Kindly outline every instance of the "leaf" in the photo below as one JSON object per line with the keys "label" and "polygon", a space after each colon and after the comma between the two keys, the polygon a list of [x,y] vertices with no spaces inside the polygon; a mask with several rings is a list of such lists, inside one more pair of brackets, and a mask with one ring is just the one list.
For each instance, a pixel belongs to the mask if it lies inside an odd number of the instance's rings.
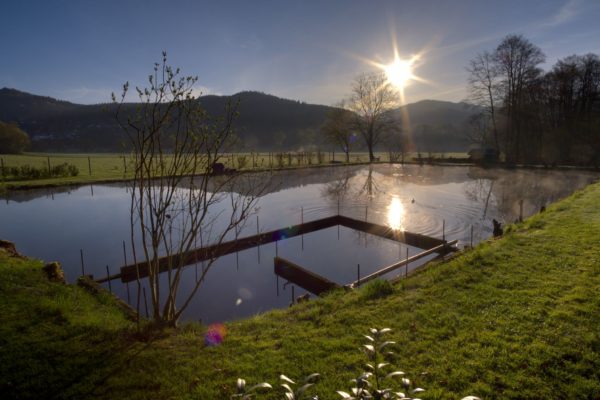
{"label": "leaf", "polygon": [[305,378],[305,382],[315,382],[320,378],[320,374],[318,373],[314,373],[309,375]]}
{"label": "leaf", "polygon": [[382,343],[379,347],[379,351],[382,351],[386,346],[396,344],[396,342],[394,341],[386,341]]}
{"label": "leaf", "polygon": [[392,331],[391,330],[390,328],[384,328],[379,331],[380,334],[384,334]]}
{"label": "leaf", "polygon": [[481,400],[480,398],[475,396],[470,395],[468,396],[464,397],[460,400]]}
{"label": "leaf", "polygon": [[285,384],[280,385],[285,388],[288,392],[293,393],[293,390],[288,384],[284,383]]}
{"label": "leaf", "polygon": [[400,398],[401,398],[401,399],[406,397],[404,393],[402,392],[395,392],[395,395]]}
{"label": "leaf", "polygon": [[378,330],[374,328],[371,328],[369,329],[372,334],[377,334],[378,332]]}
{"label": "leaf", "polygon": [[372,342],[374,342],[374,338],[368,335],[363,335],[365,338]]}
{"label": "leaf", "polygon": [[294,394],[292,393],[286,392],[285,395],[288,400],[295,400]]}
{"label": "leaf", "polygon": [[237,381],[237,388],[238,392],[243,392],[245,388],[246,382],[244,379],[240,378],[238,378]]}
{"label": "leaf", "polygon": [[289,383],[294,384],[295,384],[295,382],[286,376],[282,374],[280,375],[280,379]]}
{"label": "leaf", "polygon": [[390,373],[385,376],[386,379],[391,378],[397,376],[401,376],[405,375],[405,373],[401,371],[395,371]]}
{"label": "leaf", "polygon": [[412,393],[418,393],[423,392],[426,390],[422,388],[417,387],[419,388],[414,388],[416,389],[412,390]]}
{"label": "leaf", "polygon": [[375,369],[372,364],[366,363],[368,364],[365,364],[367,368],[368,368],[372,371],[376,370]]}
{"label": "leaf", "polygon": [[354,399],[354,397],[347,393],[342,391],[337,391],[338,394],[344,399]]}
{"label": "leaf", "polygon": [[265,382],[254,385],[247,391],[251,392],[258,389],[272,389],[272,386],[268,383]]}
{"label": "leaf", "polygon": [[365,372],[356,379],[359,380],[365,381],[370,378],[373,374],[369,372]]}
{"label": "leaf", "polygon": [[408,387],[410,384],[410,380],[407,378],[402,378],[402,381],[401,382],[403,386]]}
{"label": "leaf", "polygon": [[363,347],[364,347],[371,353],[375,352],[374,346],[372,345],[363,345]]}
{"label": "leaf", "polygon": [[313,383],[308,383],[299,388],[297,392],[298,396],[299,396],[310,387],[314,385]]}
{"label": "leaf", "polygon": [[388,363],[379,363],[377,366],[377,368],[378,370],[383,368],[388,365],[390,364]]}

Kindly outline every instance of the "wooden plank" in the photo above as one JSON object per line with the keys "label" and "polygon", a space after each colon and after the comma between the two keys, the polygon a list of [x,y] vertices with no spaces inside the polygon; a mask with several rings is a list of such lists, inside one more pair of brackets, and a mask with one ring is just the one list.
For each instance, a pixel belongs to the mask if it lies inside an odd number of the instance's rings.
{"label": "wooden plank", "polygon": [[[193,250],[183,254],[170,257],[162,257],[157,260],[159,273],[169,270],[170,265],[173,270],[206,260],[217,258],[225,255],[249,249],[261,245],[275,242],[275,241],[293,237],[340,225],[388,239],[405,243],[411,246],[426,249],[438,246],[444,243],[442,240],[414,233],[403,231],[395,231],[388,227],[343,216],[337,215],[309,222],[230,241]],[[121,267],[121,275],[113,275],[109,279],[121,278],[122,282],[130,282],[136,280],[137,276],[135,263],[130,265]],[[140,279],[148,276],[149,262],[142,262],[137,264]],[[106,278],[98,280],[104,282]]]}
{"label": "wooden plank", "polygon": [[420,234],[399,230],[394,230],[386,226],[380,225],[343,216],[339,216],[338,220],[340,225],[388,239],[405,243],[411,246],[423,249],[429,249],[440,245],[444,243],[443,240]]}
{"label": "wooden plank", "polygon": [[[280,240],[297,236],[332,227],[337,225],[337,216],[334,216],[284,228],[227,242],[192,250],[179,256],[166,257],[162,257],[158,260],[159,272],[167,271],[170,264],[173,269],[184,267],[199,262],[220,257],[232,253],[249,249],[261,245],[274,242]],[[120,277],[123,282],[128,282],[136,280],[136,264],[121,267],[121,273]],[[148,276],[149,264],[146,262],[138,263],[140,279]]]}
{"label": "wooden plank", "polygon": [[274,257],[274,273],[290,282],[295,284],[316,295],[320,295],[333,289],[340,288],[341,286],[321,276],[287,260],[279,257]]}
{"label": "wooden plank", "polygon": [[446,247],[451,247],[455,246],[458,240],[453,240],[453,241],[442,244],[419,253],[409,258],[383,268],[375,272],[364,277],[361,277],[360,280],[355,281],[350,285],[355,288],[360,283],[361,285],[380,276],[384,275],[401,267],[433,253],[442,253],[447,252]]}

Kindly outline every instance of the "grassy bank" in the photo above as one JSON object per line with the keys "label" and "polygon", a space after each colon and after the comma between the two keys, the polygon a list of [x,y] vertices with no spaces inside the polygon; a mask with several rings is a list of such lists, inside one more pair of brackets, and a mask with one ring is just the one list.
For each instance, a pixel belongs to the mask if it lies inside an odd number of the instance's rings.
{"label": "grassy bank", "polygon": [[[280,373],[296,379],[314,372],[322,373],[322,380],[311,390],[322,399],[337,399],[336,390],[349,391],[349,380],[363,372],[365,359],[359,350],[369,327],[392,327],[389,339],[396,341],[394,365],[427,390],[418,396],[424,399],[460,398],[469,394],[485,398],[541,398],[594,399],[600,396],[600,212],[600,184],[595,184],[552,206],[546,211],[510,228],[502,239],[488,241],[449,262],[433,265],[402,281],[388,294],[369,286],[349,294],[335,293],[326,298],[226,324],[227,332],[221,345],[208,347],[204,343],[205,328],[193,323],[157,336],[135,333],[135,326],[111,306],[110,296],[95,298],[76,287],[47,283],[42,275],[40,262],[0,256],[0,300],[4,307],[0,317],[0,388],[14,397],[55,397],[227,399],[235,390],[236,377],[245,377],[249,384],[266,381],[276,385]],[[261,398],[283,398],[278,389]]]}
{"label": "grassy bank", "polygon": [[[131,178],[132,167],[127,164],[127,157],[122,154],[91,153],[87,154],[39,153],[28,153],[21,155],[0,155],[3,164],[6,168],[28,166],[38,169],[43,170],[65,163],[75,166],[80,173],[76,176],[55,177],[43,179],[4,179],[0,175],[0,190],[20,189],[117,181],[125,180]],[[261,170],[297,168],[316,166],[331,165],[331,161],[345,162],[345,154],[338,152],[322,152],[320,159],[315,151],[307,158],[306,154],[296,153],[269,153],[243,153],[225,154],[220,161],[228,168],[240,170]],[[358,152],[350,155],[350,164],[368,163],[368,153]],[[467,157],[462,153],[433,153],[431,157]],[[375,153],[381,162],[389,162],[389,153]],[[411,153],[406,155],[407,161],[418,155]],[[277,154],[284,154],[280,159]],[[429,152],[423,156],[429,156]]]}

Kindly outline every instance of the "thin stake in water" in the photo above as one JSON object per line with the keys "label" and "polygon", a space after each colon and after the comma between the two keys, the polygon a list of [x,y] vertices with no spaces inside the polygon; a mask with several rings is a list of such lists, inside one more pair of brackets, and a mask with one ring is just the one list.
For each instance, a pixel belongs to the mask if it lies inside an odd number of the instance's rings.
{"label": "thin stake in water", "polygon": [[146,291],[146,289],[147,288],[143,287],[143,292],[145,307],[146,318],[148,318],[149,317],[148,306]]}
{"label": "thin stake in water", "polygon": [[83,276],[85,275],[84,260],[83,251],[84,250],[80,249],[81,268],[82,277]]}
{"label": "thin stake in water", "polygon": [[109,267],[107,264],[106,267],[107,279],[110,293],[112,293],[112,288],[110,276]]}

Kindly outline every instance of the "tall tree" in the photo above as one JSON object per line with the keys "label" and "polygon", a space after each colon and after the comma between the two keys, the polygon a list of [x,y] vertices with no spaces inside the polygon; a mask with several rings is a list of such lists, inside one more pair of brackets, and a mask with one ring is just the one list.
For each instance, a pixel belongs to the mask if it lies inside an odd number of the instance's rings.
{"label": "tall tree", "polygon": [[[467,69],[469,73],[468,81],[470,94],[470,100],[483,108],[483,114],[472,120],[477,122],[478,129],[477,131],[478,139],[484,144],[492,144],[499,153],[500,151],[497,117],[497,99],[499,87],[498,76],[498,67],[491,53],[486,51],[478,54],[475,58],[471,60]],[[491,134],[491,138],[487,137]]]}
{"label": "tall tree", "polygon": [[356,129],[362,136],[368,149],[370,162],[375,159],[373,151],[376,145],[380,143],[386,134],[399,130],[400,124],[392,110],[400,105],[400,95],[398,91],[388,80],[384,72],[377,72],[375,73],[365,73],[358,76],[353,83],[352,88],[352,93],[348,101],[348,108],[354,112],[354,124]]}
{"label": "tall tree", "polygon": [[505,135],[505,149],[507,161],[521,161],[524,147],[526,143],[524,139],[526,121],[530,116],[528,106],[528,92],[540,77],[542,72],[538,66],[545,61],[545,56],[541,49],[533,44],[521,35],[508,35],[498,46],[494,54],[494,60],[497,65],[500,82],[500,87],[503,110],[506,116],[507,124]]}

